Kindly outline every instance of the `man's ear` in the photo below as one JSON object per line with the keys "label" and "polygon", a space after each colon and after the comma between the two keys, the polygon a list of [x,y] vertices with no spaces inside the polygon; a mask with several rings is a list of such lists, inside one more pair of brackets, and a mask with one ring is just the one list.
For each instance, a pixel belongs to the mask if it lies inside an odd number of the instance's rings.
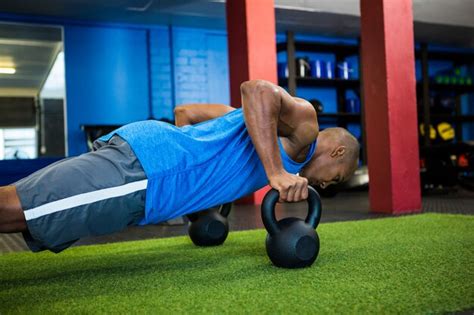
{"label": "man's ear", "polygon": [[345,146],[342,145],[337,147],[332,151],[330,156],[333,157],[341,157],[345,154],[346,150],[346,146]]}

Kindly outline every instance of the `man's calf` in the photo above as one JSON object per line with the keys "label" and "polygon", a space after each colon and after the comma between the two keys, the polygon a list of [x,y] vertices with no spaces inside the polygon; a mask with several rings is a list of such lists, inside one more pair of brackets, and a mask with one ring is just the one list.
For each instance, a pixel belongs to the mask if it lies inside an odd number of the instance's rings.
{"label": "man's calf", "polygon": [[0,233],[14,233],[26,231],[27,227],[24,214],[21,207],[21,204],[16,192],[16,188],[13,186],[4,186],[0,188]]}

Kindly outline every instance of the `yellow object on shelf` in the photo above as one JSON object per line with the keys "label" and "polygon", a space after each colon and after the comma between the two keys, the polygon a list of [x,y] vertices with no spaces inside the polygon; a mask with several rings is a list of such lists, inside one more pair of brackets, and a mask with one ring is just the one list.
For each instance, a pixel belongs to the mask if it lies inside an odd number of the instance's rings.
{"label": "yellow object on shelf", "polygon": [[443,122],[437,125],[437,130],[440,137],[442,139],[445,141],[448,141],[454,139],[455,135],[455,131],[451,124],[450,124],[446,122]]}
{"label": "yellow object on shelf", "polygon": [[[430,131],[429,136],[431,140],[434,140],[436,137],[436,131],[433,126],[433,125],[430,124],[429,129]],[[424,136],[425,134],[425,130],[424,125],[422,122],[419,127],[421,136]]]}

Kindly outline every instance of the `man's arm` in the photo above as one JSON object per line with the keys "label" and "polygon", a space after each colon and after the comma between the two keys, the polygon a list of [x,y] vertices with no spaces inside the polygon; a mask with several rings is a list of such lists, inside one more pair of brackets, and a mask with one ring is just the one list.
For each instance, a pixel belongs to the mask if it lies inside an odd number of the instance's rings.
{"label": "man's arm", "polygon": [[283,166],[277,141],[278,136],[287,137],[294,152],[301,152],[318,137],[318,127],[316,113],[312,105],[307,101],[291,97],[284,89],[269,82],[261,80],[246,81],[241,85],[242,105],[247,128],[253,143],[263,165],[271,186],[279,191],[281,201],[296,202],[307,198],[308,191],[307,187],[308,183],[307,179],[286,172]]}
{"label": "man's arm", "polygon": [[185,105],[177,106],[174,111],[175,117],[175,125],[179,127],[187,125],[191,125],[196,124],[201,122],[219,117],[231,111],[236,110],[233,107],[221,104],[187,104]]}

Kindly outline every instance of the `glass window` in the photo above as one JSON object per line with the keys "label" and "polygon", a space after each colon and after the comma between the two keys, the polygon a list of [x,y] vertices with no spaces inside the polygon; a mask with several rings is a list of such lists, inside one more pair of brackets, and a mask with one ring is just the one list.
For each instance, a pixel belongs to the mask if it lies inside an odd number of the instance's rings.
{"label": "glass window", "polygon": [[31,159],[37,157],[37,143],[36,132],[35,128],[6,128],[4,129],[0,129],[0,160],[7,159]]}
{"label": "glass window", "polygon": [[60,157],[65,156],[65,127],[64,120],[65,92],[64,59],[62,33],[62,28],[38,24],[28,24],[0,22],[0,159],[28,159],[40,157]]}

